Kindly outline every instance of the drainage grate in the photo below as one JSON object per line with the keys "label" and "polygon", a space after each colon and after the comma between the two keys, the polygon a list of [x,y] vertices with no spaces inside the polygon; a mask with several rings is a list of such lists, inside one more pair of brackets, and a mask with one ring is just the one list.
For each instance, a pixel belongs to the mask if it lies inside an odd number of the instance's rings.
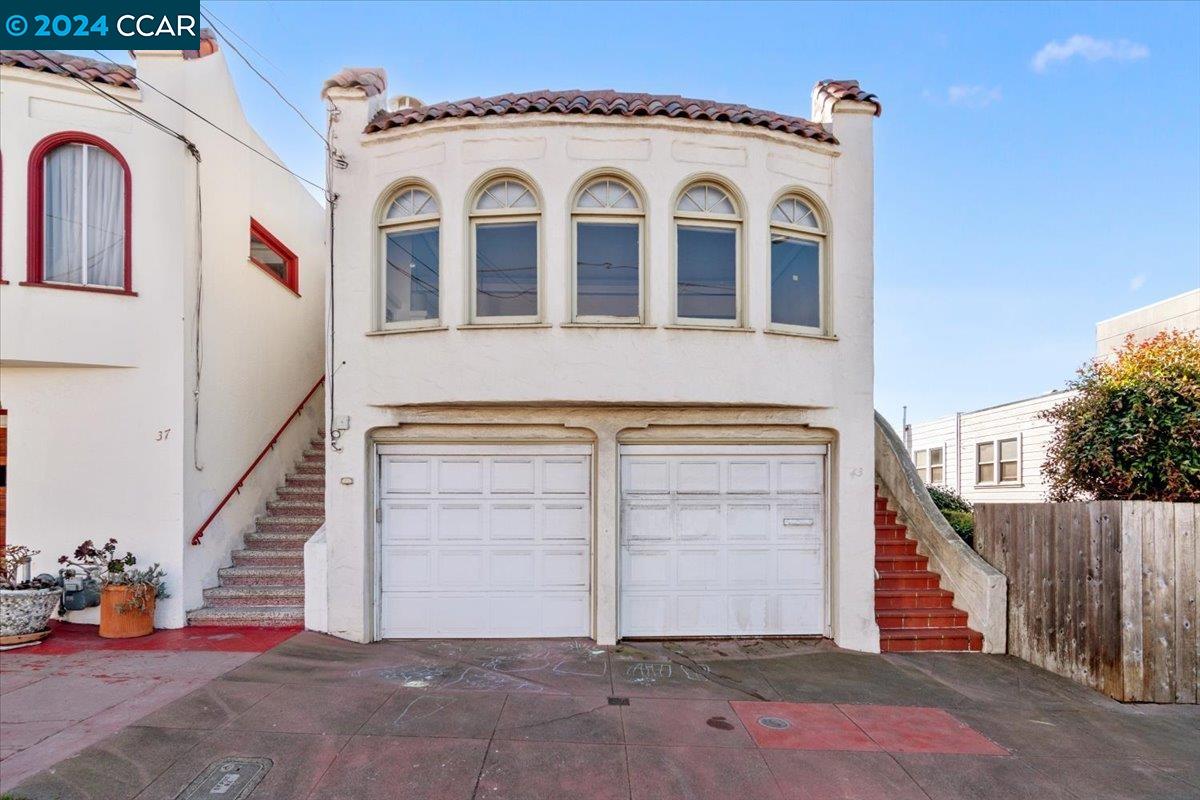
{"label": "drainage grate", "polygon": [[630,702],[629,698],[625,697],[620,697],[610,696],[608,699],[608,705],[613,706],[629,706]]}
{"label": "drainage grate", "polygon": [[763,716],[756,721],[762,726],[770,729],[781,730],[790,728],[790,723],[786,720],[777,717]]}
{"label": "drainage grate", "polygon": [[196,800],[200,798],[219,797],[223,800],[244,800],[257,787],[273,764],[269,758],[226,758],[211,764],[199,775],[177,796],[175,800]]}

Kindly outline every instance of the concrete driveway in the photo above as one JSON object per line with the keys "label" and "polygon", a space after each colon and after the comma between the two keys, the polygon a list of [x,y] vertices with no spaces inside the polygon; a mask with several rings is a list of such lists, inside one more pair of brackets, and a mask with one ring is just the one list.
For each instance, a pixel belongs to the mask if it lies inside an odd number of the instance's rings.
{"label": "concrete driveway", "polygon": [[1124,706],[1015,659],[975,654],[867,655],[841,651],[823,640],[641,643],[605,650],[584,641],[412,641],[358,645],[303,632],[17,786],[13,796],[30,800],[83,798],[172,800],[193,797],[347,800],[471,798],[782,799],[1155,798],[1200,798],[1200,711],[1195,707]]}

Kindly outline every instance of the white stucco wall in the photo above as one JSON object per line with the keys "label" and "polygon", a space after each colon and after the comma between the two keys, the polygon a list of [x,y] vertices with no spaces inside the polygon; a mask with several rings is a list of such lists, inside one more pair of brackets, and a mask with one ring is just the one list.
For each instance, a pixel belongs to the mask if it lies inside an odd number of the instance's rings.
{"label": "white stucco wall", "polygon": [[[780,423],[818,430],[833,441],[832,513],[836,547],[831,554],[833,636],[846,647],[878,650],[873,604],[873,409],[872,118],[867,107],[836,113],[830,123],[842,146],[819,145],[793,136],[724,123],[545,115],[428,123],[397,133],[362,136],[371,104],[356,92],[335,90],[331,99],[338,109],[334,143],[350,164],[332,174],[336,205],[335,304],[331,429],[345,416],[351,418],[327,464],[328,625],[330,633],[361,642],[374,638],[373,442],[398,434],[397,424],[422,418],[417,406],[452,405],[435,413],[437,421],[479,424],[472,436],[499,437],[509,424],[569,427],[596,446],[594,636],[603,643],[615,638],[615,483],[617,434],[652,418],[665,425],[695,413],[706,426]],[[646,211],[646,325],[628,328],[570,326],[570,194],[585,175],[611,169],[628,176],[641,189]],[[542,325],[518,329],[463,327],[467,320],[467,208],[471,186],[497,168],[525,175],[542,197]],[[714,176],[736,188],[743,207],[745,330],[694,330],[674,328],[670,319],[672,211],[675,194],[695,177]],[[376,333],[376,211],[394,186],[418,178],[434,189],[442,207],[440,280],[443,330]],[[808,338],[768,333],[769,214],[776,198],[788,189],[804,190],[825,206],[830,224],[831,338]]]}
{"label": "white stucco wall", "polygon": [[[200,447],[201,472],[194,468],[193,390],[195,369],[196,167],[183,145],[68,79],[8,66],[0,70],[0,151],[3,155],[3,284],[0,288],[0,404],[9,411],[8,541],[41,550],[34,571],[56,571],[55,559],[85,539],[115,537],[144,563],[162,562],[172,596],[158,607],[157,624],[170,628],[184,625],[186,609],[200,605],[201,585],[211,585],[230,548],[318,426],[320,395],[221,517],[201,549],[187,544],[193,531],[322,374],[325,255],[322,206],[294,179],[150,90],[103,88],[197,142],[202,156],[204,271]],[[130,165],[134,297],[23,286],[26,270],[26,169],[31,148],[48,134],[70,130],[95,134],[114,144]],[[222,54],[193,61],[162,52],[137,55],[139,76],[269,154],[242,115]],[[300,298],[247,262],[250,215],[254,215],[300,256]],[[74,621],[96,621],[95,609],[71,615]]]}

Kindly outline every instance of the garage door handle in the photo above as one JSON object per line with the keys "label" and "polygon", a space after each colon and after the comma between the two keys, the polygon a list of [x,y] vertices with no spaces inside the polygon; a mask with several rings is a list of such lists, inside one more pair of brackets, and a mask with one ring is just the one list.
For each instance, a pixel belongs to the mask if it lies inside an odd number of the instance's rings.
{"label": "garage door handle", "polygon": [[811,518],[784,518],[783,523],[786,526],[812,526],[815,521]]}

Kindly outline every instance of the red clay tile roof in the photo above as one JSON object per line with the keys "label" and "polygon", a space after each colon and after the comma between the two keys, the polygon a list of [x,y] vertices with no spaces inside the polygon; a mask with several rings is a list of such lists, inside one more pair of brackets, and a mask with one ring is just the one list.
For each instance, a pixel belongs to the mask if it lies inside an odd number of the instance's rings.
{"label": "red clay tile roof", "polygon": [[386,71],[382,68],[374,67],[372,68],[345,68],[324,82],[322,90],[322,97],[330,88],[352,88],[361,89],[368,97],[378,95],[386,91]]}
{"label": "red clay tile roof", "polygon": [[836,100],[849,100],[874,104],[876,108],[875,116],[880,116],[882,111],[882,105],[877,96],[862,90],[857,80],[824,80],[818,82],[817,87],[824,91]]}
{"label": "red clay tile roof", "polygon": [[820,124],[798,117],[737,105],[677,96],[619,92],[612,90],[566,90],[562,91],[541,90],[428,105],[391,111],[382,111],[367,125],[366,132],[371,133],[448,118],[478,117],[530,113],[550,113],[637,117],[657,116],[750,125],[796,135],[822,142],[837,143],[836,138]]}
{"label": "red clay tile roof", "polygon": [[135,79],[136,72],[133,67],[47,50],[2,50],[0,54],[0,66],[11,66],[60,75],[77,77],[88,81],[129,88],[138,88]]}

